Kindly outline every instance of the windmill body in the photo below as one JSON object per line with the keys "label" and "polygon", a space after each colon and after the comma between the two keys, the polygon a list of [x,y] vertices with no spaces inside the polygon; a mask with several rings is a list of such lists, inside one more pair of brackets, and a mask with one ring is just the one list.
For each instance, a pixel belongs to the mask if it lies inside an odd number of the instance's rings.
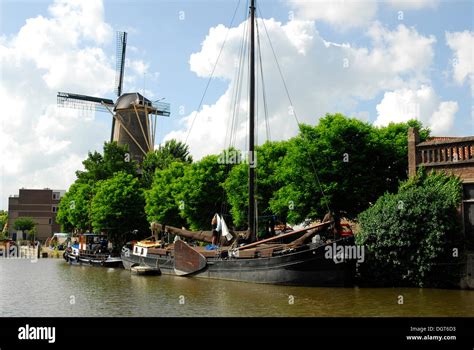
{"label": "windmill body", "polygon": [[122,93],[127,37],[127,32],[118,32],[117,41],[116,89],[117,99],[115,102],[110,99],[70,93],[59,92],[57,96],[58,106],[80,109],[91,110],[102,112],[109,112],[112,116],[112,120],[111,141],[115,141],[120,145],[127,145],[129,150],[130,159],[141,163],[146,154],[154,149],[156,130],[157,116],[170,116],[170,105],[162,102],[153,102],[137,92],[131,93]]}

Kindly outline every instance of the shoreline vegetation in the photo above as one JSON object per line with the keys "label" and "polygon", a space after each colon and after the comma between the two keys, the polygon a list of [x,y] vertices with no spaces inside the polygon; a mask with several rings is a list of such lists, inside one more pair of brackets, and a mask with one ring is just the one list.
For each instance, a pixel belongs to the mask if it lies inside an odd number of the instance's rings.
{"label": "shoreline vegetation", "polygon": [[[357,243],[365,245],[367,257],[359,269],[359,279],[365,283],[376,280],[387,286],[452,286],[453,272],[447,274],[445,284],[440,279],[435,266],[439,263],[457,264],[464,252],[456,212],[460,199],[461,187],[459,179],[450,176],[419,173],[415,179],[408,179],[408,149],[407,134],[410,127],[419,128],[422,142],[429,137],[429,131],[416,120],[380,127],[338,114],[327,114],[314,126],[302,125],[297,136],[285,141],[269,141],[257,147],[256,153],[250,156],[257,174],[257,194],[259,213],[259,238],[265,238],[266,219],[273,216],[278,223],[294,225],[299,223],[321,220],[329,208],[337,218],[355,222],[361,231],[356,235]],[[77,178],[60,202],[57,219],[65,232],[106,232],[118,250],[127,241],[149,237],[149,223],[155,221],[192,230],[208,230],[211,219],[215,212],[223,213],[229,226],[237,230],[245,229],[247,218],[247,155],[233,148],[228,149],[217,155],[208,155],[196,162],[191,158],[188,146],[175,140],[170,140],[146,156],[141,166],[129,160],[127,148],[113,143],[105,143],[103,153],[91,152],[83,162],[85,170],[76,172]],[[458,248],[457,257],[453,256],[453,248]]]}

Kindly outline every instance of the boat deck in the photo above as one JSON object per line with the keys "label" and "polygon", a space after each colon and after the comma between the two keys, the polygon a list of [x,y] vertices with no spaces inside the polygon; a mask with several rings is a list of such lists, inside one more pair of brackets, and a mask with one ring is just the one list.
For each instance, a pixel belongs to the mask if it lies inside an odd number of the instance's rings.
{"label": "boat deck", "polygon": [[[239,258],[246,259],[244,258],[267,257],[271,257],[274,253],[282,250],[288,247],[288,244],[274,243],[263,243],[259,245],[251,248],[238,250],[238,255],[235,256],[235,258]],[[214,250],[208,250],[203,246],[193,246],[191,248],[205,257],[210,258],[227,257],[230,247],[220,247]],[[169,255],[174,257],[174,244],[171,244],[165,248],[148,248],[148,253],[153,254],[164,256]]]}

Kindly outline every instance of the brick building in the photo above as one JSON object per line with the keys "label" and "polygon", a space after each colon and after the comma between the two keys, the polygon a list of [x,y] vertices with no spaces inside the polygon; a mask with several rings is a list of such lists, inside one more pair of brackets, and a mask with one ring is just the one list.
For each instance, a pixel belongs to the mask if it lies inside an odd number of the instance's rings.
{"label": "brick building", "polygon": [[464,137],[434,137],[424,142],[419,143],[419,135],[416,129],[410,128],[408,132],[408,144],[409,176],[415,176],[418,167],[423,167],[429,170],[441,171],[459,176],[463,183],[463,199],[461,211],[463,216],[464,232],[468,241],[474,245],[474,136]]}
{"label": "brick building", "polygon": [[39,189],[19,189],[19,195],[9,196],[8,209],[9,216],[8,225],[8,231],[11,238],[16,239],[24,239],[27,237],[20,237],[21,233],[17,233],[13,226],[16,219],[20,217],[30,217],[36,224],[37,236],[36,240],[44,241],[54,233],[60,231],[60,227],[56,222],[56,216],[60,199],[64,194],[65,190]]}
{"label": "brick building", "polygon": [[474,255],[473,251],[474,243],[474,136],[464,137],[433,137],[424,142],[420,142],[418,130],[411,127],[408,132],[408,146],[409,176],[414,176],[419,167],[423,167],[430,171],[441,171],[459,176],[463,184],[463,195],[462,204],[460,210],[462,216],[463,228],[469,252],[466,256],[464,275],[460,283],[461,288],[467,288],[474,289]]}

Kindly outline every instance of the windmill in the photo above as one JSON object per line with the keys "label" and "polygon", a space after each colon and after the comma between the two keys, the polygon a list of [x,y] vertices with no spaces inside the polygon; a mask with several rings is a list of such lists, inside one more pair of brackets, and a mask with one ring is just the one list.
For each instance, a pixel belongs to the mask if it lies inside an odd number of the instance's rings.
{"label": "windmill", "polygon": [[157,117],[160,116],[170,117],[170,105],[167,103],[159,102],[159,100],[153,102],[137,92],[122,94],[127,38],[127,32],[117,32],[116,49],[116,68],[115,91],[117,98],[115,102],[110,99],[62,92],[58,92],[57,97],[57,103],[59,107],[63,107],[87,110],[94,110],[100,112],[109,112],[112,116],[112,120],[111,141],[115,141],[120,145],[128,145],[131,159],[141,162],[146,154],[154,149],[156,133]]}

